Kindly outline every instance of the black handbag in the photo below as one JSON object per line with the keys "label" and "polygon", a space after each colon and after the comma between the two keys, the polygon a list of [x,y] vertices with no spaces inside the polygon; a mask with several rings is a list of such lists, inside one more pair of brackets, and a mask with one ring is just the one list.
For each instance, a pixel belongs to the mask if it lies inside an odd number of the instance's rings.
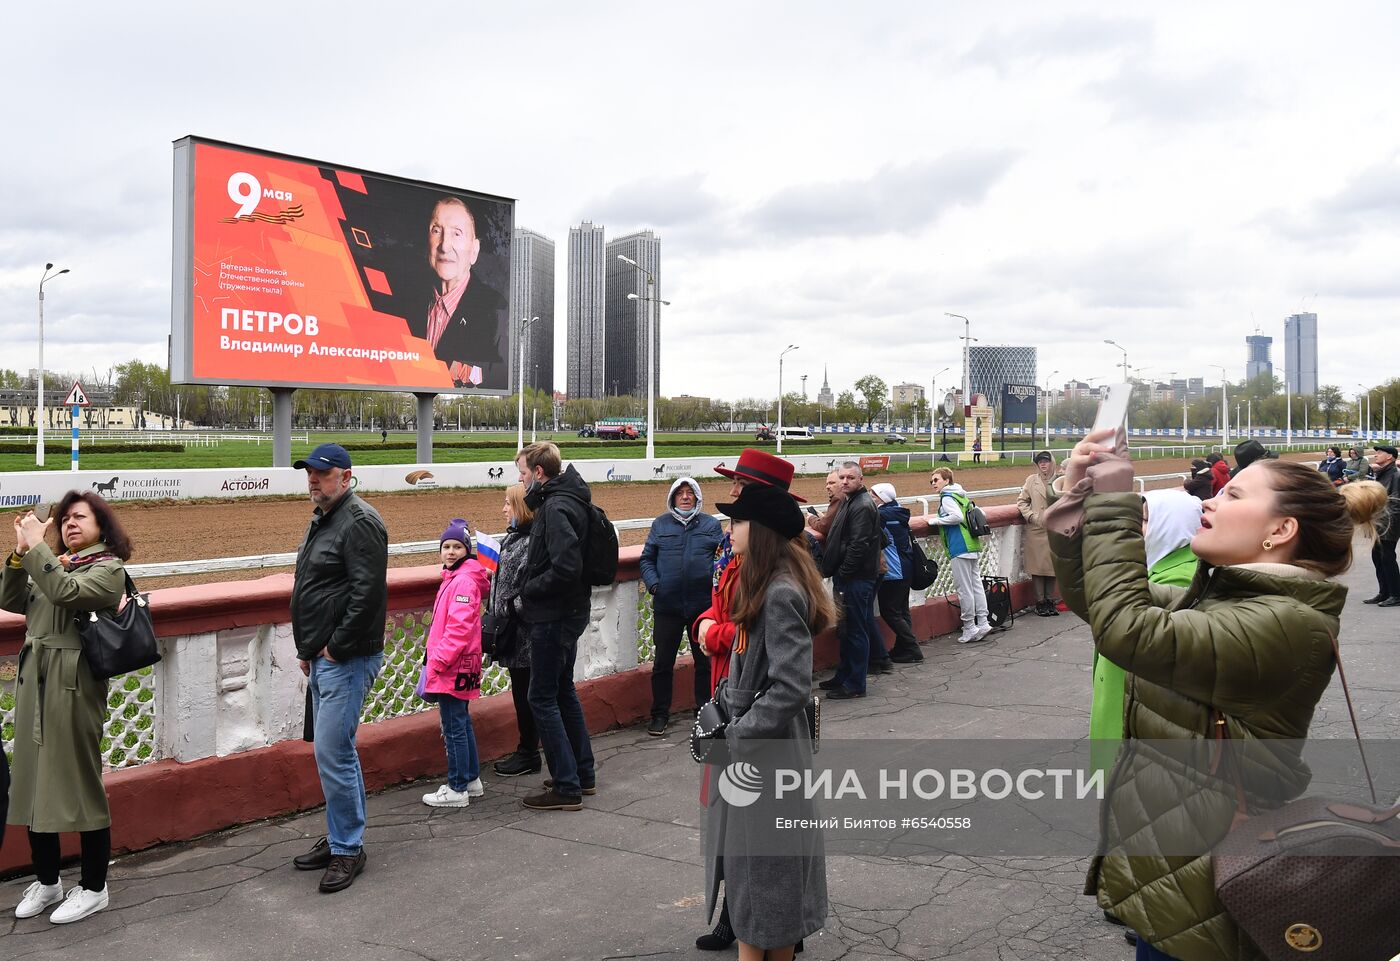
{"label": "black handbag", "polygon": [[[725,733],[730,720],[720,702],[721,696],[728,679],[724,677],[716,688],[714,697],[698,709],[690,743],[692,757],[699,763],[719,763],[715,756],[715,747],[724,741]],[[804,715],[814,755],[820,751],[821,699],[817,696],[811,696],[804,706]],[[762,696],[761,692],[755,700]]]}
{"label": "black handbag", "polygon": [[161,658],[148,605],[148,597],[139,593],[129,575],[124,573],[127,603],[115,612],[95,611],[75,615],[75,624],[81,640],[83,654],[94,677],[103,680],[145,668],[159,662]]}
{"label": "black handbag", "polygon": [[911,556],[910,586],[913,590],[920,591],[925,590],[932,586],[938,576],[939,568],[937,561],[928,558],[919,542],[911,538]]}

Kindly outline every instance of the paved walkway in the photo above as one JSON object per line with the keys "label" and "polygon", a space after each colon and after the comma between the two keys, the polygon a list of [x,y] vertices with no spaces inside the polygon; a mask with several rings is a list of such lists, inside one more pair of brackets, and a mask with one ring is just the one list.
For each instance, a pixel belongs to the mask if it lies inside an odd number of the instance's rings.
{"label": "paved walkway", "polygon": [[[636,727],[596,738],[601,788],[582,813],[531,814],[518,802],[539,780],[486,778],[487,796],[464,810],[438,811],[423,807],[418,797],[435,782],[397,789],[370,798],[369,868],[349,891],[332,897],[316,893],[317,874],[295,872],[288,862],[325,829],[320,811],[118,859],[111,872],[112,908],[81,923],[59,929],[45,919],[0,921],[0,956],[12,959],[341,959],[685,959],[713,957],[692,947],[704,926],[696,767],[685,749],[683,723],[658,740]],[[1084,859],[832,856],[827,863],[832,912],[826,931],[808,940],[805,959],[947,958],[959,961],[1119,960],[1133,957],[1118,931],[1102,922],[1090,899],[1080,896]],[[1056,619],[1020,617],[1012,630],[983,645],[963,649],[944,636],[926,645],[926,662],[874,680],[867,700],[825,704],[824,737],[1082,737],[1087,725],[1090,650],[1085,625],[1070,614]],[[1400,667],[1394,654],[1400,613],[1359,604],[1375,590],[1369,558],[1362,554],[1347,581],[1352,588],[1343,630],[1344,654],[1368,737],[1400,737]],[[1333,684],[1314,729],[1325,737],[1350,737],[1339,687]],[[0,882],[0,902],[8,913],[29,878]]]}

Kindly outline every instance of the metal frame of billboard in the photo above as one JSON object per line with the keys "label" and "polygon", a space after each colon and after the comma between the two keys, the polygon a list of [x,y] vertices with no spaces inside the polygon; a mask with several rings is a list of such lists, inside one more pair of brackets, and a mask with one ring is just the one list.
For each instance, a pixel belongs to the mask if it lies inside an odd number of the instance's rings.
{"label": "metal frame of billboard", "polygon": [[[375,384],[194,377],[192,371],[194,232],[195,146],[203,145],[314,166],[486,202],[507,204],[508,210],[506,275],[510,277],[515,198],[511,198],[424,181],[228,142],[190,135],[174,141],[173,197],[172,304],[169,368],[172,383],[220,386],[247,386],[289,390],[301,389],[387,391],[422,395],[511,396],[510,389],[458,388],[427,385]],[[509,318],[506,363],[515,355],[519,333],[515,318]]]}

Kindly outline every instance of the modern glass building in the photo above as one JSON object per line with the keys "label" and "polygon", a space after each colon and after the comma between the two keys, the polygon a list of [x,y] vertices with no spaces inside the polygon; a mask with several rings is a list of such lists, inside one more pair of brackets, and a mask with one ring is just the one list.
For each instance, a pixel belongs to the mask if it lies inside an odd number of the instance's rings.
{"label": "modern glass building", "polygon": [[[511,317],[517,333],[523,318],[539,317],[528,328],[525,335],[525,382],[527,387],[552,393],[554,389],[555,281],[555,245],[553,241],[527,228],[516,228],[513,235],[511,298]],[[520,366],[519,341],[511,338],[515,351],[511,358],[509,383],[511,391],[515,391]]]}
{"label": "modern glass building", "polygon": [[1312,395],[1316,393],[1318,385],[1317,313],[1299,313],[1285,318],[1285,372],[1288,388],[1295,395]]}
{"label": "modern glass building", "polygon": [[992,406],[999,409],[1003,385],[1008,383],[1026,385],[1038,385],[1037,370],[1037,348],[1030,346],[1004,345],[974,345],[969,346],[970,387],[972,394],[984,394]]}
{"label": "modern glass building", "polygon": [[1247,354],[1245,380],[1252,381],[1259,376],[1267,374],[1272,378],[1273,368],[1271,358],[1272,337],[1257,334],[1246,336]]}
{"label": "modern glass building", "polygon": [[[604,380],[607,392],[621,395],[644,396],[648,388],[647,349],[648,322],[655,318],[656,305],[643,299],[649,296],[660,299],[660,241],[651,230],[643,230],[606,242],[606,357],[604,367]],[[655,388],[658,395],[662,394],[659,361],[660,330],[657,330],[651,353],[655,371]],[[619,255],[627,256],[655,277],[656,289],[649,294],[647,279],[636,267],[618,259]],[[636,294],[638,299],[628,299],[628,294]]]}
{"label": "modern glass building", "polygon": [[605,356],[605,270],[606,252],[603,226],[586,221],[570,229],[568,261],[568,326],[566,390],[569,398],[589,398],[600,399],[606,395],[604,374]]}

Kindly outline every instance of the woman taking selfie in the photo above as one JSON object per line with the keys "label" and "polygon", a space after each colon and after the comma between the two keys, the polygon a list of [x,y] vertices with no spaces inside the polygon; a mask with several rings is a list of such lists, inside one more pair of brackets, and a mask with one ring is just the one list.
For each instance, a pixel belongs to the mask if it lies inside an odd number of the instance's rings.
{"label": "woman taking selfie", "polygon": [[[742,558],[730,613],[737,627],[728,679],[719,696],[729,722],[724,734],[728,758],[736,763],[760,757],[759,767],[811,768],[812,748],[805,711],[812,690],[812,637],[836,622],[833,604],[801,538],[804,523],[798,506],[787,492],[761,485],[748,485],[733,503],[718,506],[731,519],[733,553]],[[711,799],[706,836],[707,910],[713,913],[719,882],[723,880],[730,919],[739,944],[739,961],[791,961],[796,943],[824,927],[828,906],[823,848],[819,832],[794,831],[781,838],[773,829],[776,800],[762,796],[749,806],[732,806],[725,798],[726,768]],[[782,853],[773,853],[777,844],[786,845]]]}
{"label": "woman taking selfie", "polygon": [[[26,638],[20,652],[15,704],[14,762],[8,823],[26,826],[37,880],[27,887],[14,914],[19,919],[35,917],[53,905],[59,905],[49,918],[54,923],[75,922],[107,907],[106,875],[111,843],[109,806],[102,779],[101,739],[106,708],[107,682],[93,677],[84,657],[74,618],[78,613],[116,608],[124,593],[126,580],[123,562],[131,557],[131,543],[107,503],[93,491],[70,491],[45,522],[30,512],[14,520],[16,547],[4,567],[0,607],[26,617]],[[80,884],[69,889],[66,899],[59,876],[60,832],[80,832],[82,863]],[[55,529],[59,555],[44,540]]]}
{"label": "woman taking selfie", "polygon": [[[1109,779],[1101,857],[1092,867],[1088,885],[1102,907],[1139,933],[1139,960],[1240,961],[1257,957],[1257,949],[1228,916],[1216,895],[1209,851],[1230,830],[1237,801],[1209,772],[1174,762],[1148,739],[1198,741],[1212,739],[1219,718],[1233,742],[1274,739],[1258,765],[1243,765],[1243,787],[1251,815],[1301,795],[1312,777],[1300,754],[1316,707],[1334,669],[1333,645],[1347,588],[1331,580],[1350,566],[1354,529],[1368,529],[1385,505],[1385,490],[1372,482],[1338,488],[1311,466],[1266,458],[1244,469],[1203,506],[1201,525],[1190,545],[1201,563],[1186,589],[1149,584],[1142,528],[1142,500],[1132,489],[1133,471],[1124,449],[1109,446],[1113,428],[1092,432],[1076,446],[1066,465],[1066,493],[1046,514],[1061,589],[1071,609],[1090,623],[1097,653],[1127,671],[1126,743]],[[1123,839],[1131,839],[1134,853],[1154,856],[1126,856]],[[1181,838],[1194,839],[1189,853]]]}

